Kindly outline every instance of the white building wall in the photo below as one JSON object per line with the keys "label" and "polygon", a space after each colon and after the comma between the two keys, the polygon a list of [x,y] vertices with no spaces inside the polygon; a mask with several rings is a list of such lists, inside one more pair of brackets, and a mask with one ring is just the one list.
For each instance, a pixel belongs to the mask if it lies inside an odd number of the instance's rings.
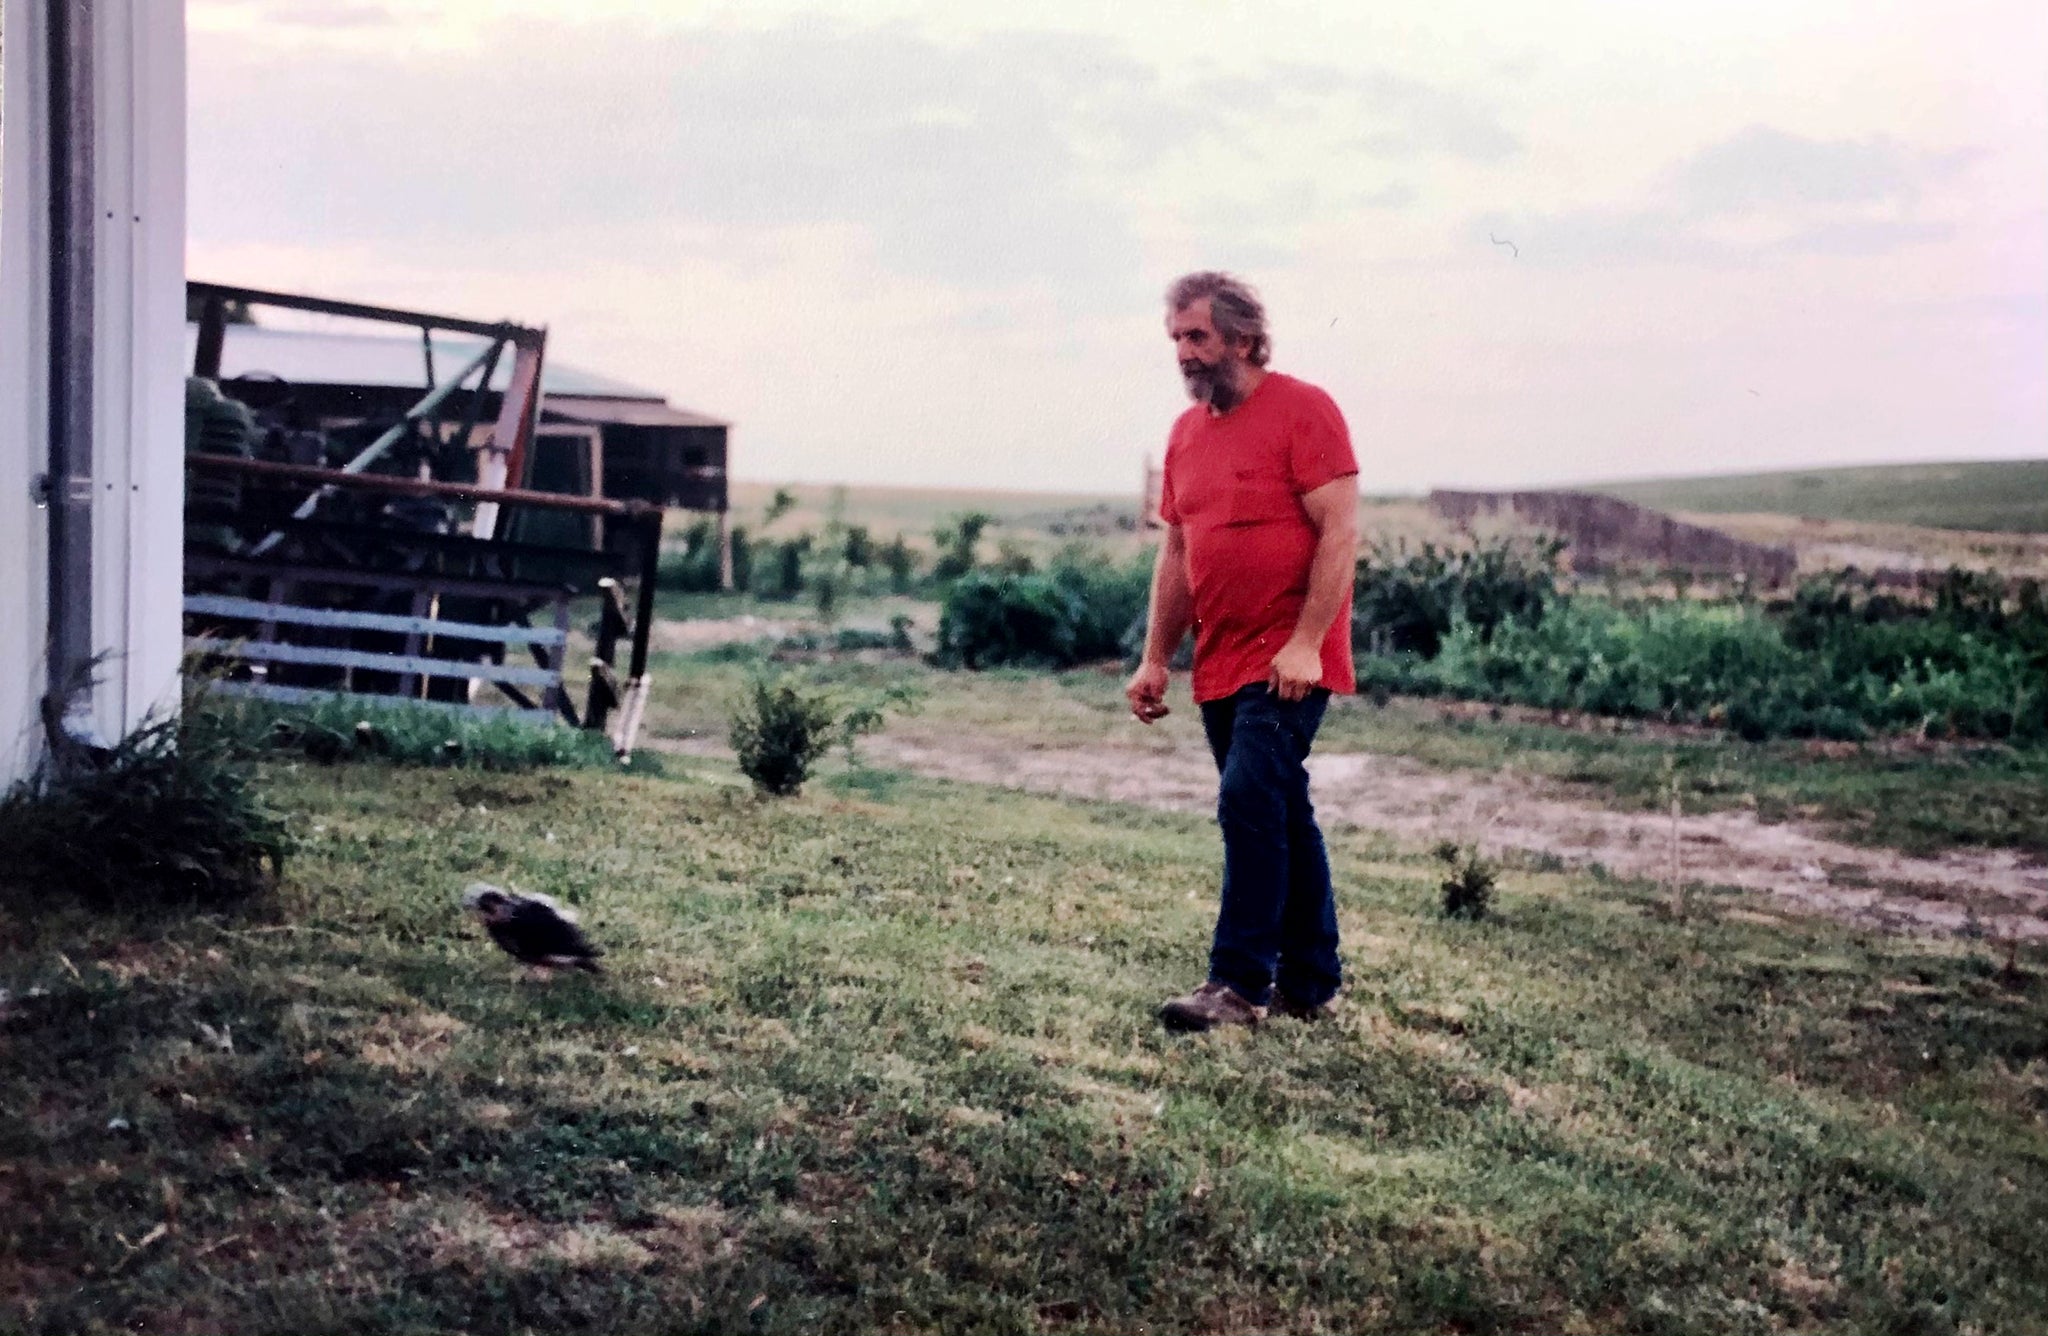
{"label": "white building wall", "polygon": [[[91,712],[101,737],[119,737],[155,710],[175,708],[181,644],[183,438],[184,6],[159,0],[95,0],[95,267],[92,641],[103,662]],[[0,769],[2,783],[32,767],[41,747],[38,701],[46,687],[47,514],[31,500],[32,480],[47,468],[48,172],[40,157],[47,142],[46,5],[66,0],[0,0],[0,59],[5,66],[0,108],[0,448]]]}
{"label": "white building wall", "polygon": [[157,711],[177,708],[182,642],[184,436],[185,62],[183,4],[156,0],[95,0],[99,19],[97,98],[101,133],[96,166],[102,232],[98,240],[95,436],[95,644],[126,649],[104,678],[94,709],[103,735],[117,737]]}
{"label": "white building wall", "polygon": [[32,502],[30,487],[47,460],[47,172],[36,148],[46,140],[48,94],[43,59],[42,0],[0,0],[0,223],[0,629],[0,784],[10,781],[32,763],[38,700],[43,689],[48,530],[45,513]]}

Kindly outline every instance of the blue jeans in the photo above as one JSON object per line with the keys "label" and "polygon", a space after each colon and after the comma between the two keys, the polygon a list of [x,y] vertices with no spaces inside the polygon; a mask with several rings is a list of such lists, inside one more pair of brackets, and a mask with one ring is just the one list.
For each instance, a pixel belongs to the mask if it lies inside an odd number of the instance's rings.
{"label": "blue jeans", "polygon": [[1225,850],[1223,888],[1210,959],[1209,979],[1225,984],[1256,1005],[1265,1005],[1275,984],[1293,1003],[1319,1006],[1336,993],[1341,979],[1334,897],[1323,838],[1314,817],[1305,762],[1328,703],[1329,691],[1317,688],[1297,703],[1282,702],[1265,684],[1253,684],[1227,698],[1201,704],[1204,727],[1221,775],[1218,812]]}

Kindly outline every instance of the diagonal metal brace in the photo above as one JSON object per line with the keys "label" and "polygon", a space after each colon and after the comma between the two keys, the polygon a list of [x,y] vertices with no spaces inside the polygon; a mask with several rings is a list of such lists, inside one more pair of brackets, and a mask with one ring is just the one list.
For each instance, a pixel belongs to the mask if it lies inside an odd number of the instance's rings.
{"label": "diagonal metal brace", "polygon": [[[470,376],[489,365],[493,367],[504,343],[502,339],[488,346],[447,381],[433,388],[393,426],[341,467],[343,473],[360,473],[392,446],[409,434],[418,423],[430,415],[460,388]],[[295,520],[307,519],[332,490],[331,486],[323,486],[310,495],[292,514]],[[252,548],[252,555],[264,555],[284,538],[283,531],[273,531]]]}

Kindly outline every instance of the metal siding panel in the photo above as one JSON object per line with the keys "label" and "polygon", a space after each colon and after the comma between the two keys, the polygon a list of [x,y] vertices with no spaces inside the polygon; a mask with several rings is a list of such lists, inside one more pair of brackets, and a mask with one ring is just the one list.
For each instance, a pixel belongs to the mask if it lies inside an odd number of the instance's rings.
{"label": "metal siding panel", "polygon": [[128,615],[130,588],[129,464],[134,414],[134,374],[137,364],[132,296],[134,277],[131,230],[137,97],[132,78],[132,13],[125,0],[98,0],[93,9],[94,154],[92,389],[92,520],[91,647],[96,657],[92,714],[96,732],[107,741],[124,735],[128,721]]}
{"label": "metal siding panel", "polygon": [[131,491],[126,724],[132,727],[153,710],[177,708],[182,639],[181,618],[184,472],[182,343],[184,322],[185,176],[185,6],[146,0],[128,0],[133,24],[136,202],[129,217],[134,231],[134,331],[137,341],[129,470]]}

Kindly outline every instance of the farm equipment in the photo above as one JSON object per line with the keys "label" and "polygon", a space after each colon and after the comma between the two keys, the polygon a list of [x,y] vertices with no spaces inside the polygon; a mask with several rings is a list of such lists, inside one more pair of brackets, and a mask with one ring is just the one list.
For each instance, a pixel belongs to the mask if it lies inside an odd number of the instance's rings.
{"label": "farm equipment", "polygon": [[[186,642],[211,690],[290,702],[343,693],[607,730],[621,759],[632,751],[647,693],[647,649],[663,512],[658,504],[526,487],[539,408],[544,330],[195,283],[189,299],[199,312],[193,378],[187,383]],[[410,405],[336,403],[273,375],[219,380],[224,327],[232,315],[267,306],[417,328],[424,388]],[[567,668],[577,601],[597,603],[587,678],[579,684]],[[436,375],[436,355],[452,345],[468,356],[450,374]],[[623,681],[615,661],[622,639],[631,647]]]}

